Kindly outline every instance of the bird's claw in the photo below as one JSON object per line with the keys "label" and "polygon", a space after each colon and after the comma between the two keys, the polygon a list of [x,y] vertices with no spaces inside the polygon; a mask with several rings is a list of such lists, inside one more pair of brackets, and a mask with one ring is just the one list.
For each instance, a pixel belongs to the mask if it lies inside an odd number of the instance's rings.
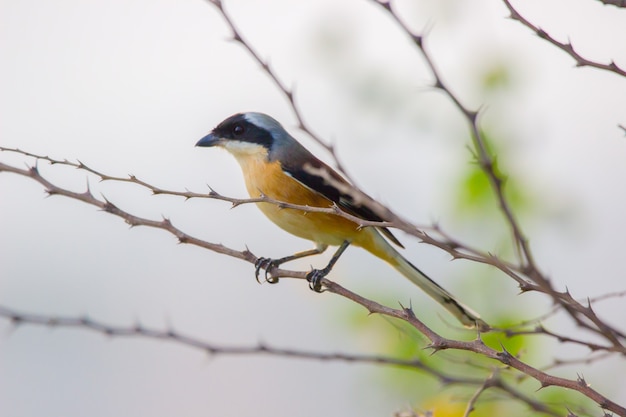
{"label": "bird's claw", "polygon": [[318,293],[323,292],[322,285],[322,279],[327,275],[329,271],[317,269],[312,269],[306,276],[306,280],[308,281],[310,289]]}
{"label": "bird's claw", "polygon": [[255,264],[255,277],[257,282],[261,283],[259,278],[260,270],[263,269],[265,270],[265,281],[271,284],[275,284],[278,283],[279,279],[278,277],[274,277],[270,275],[268,271],[275,267],[279,266],[279,262],[270,258],[261,257],[256,260]]}

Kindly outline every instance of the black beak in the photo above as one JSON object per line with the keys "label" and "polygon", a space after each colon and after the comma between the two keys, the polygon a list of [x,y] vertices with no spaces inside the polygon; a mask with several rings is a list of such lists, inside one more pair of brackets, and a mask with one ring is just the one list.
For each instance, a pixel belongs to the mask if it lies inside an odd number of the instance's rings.
{"label": "black beak", "polygon": [[204,137],[197,142],[195,146],[206,147],[210,147],[218,145],[221,143],[222,139],[216,136],[212,133],[210,133]]}

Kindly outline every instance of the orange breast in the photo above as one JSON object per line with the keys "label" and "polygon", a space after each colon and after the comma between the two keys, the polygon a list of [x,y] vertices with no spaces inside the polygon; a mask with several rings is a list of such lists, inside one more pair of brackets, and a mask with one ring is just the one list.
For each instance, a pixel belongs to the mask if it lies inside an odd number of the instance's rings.
{"label": "orange breast", "polygon": [[[376,230],[370,228],[359,229],[357,224],[334,214],[316,213],[286,208],[280,208],[277,204],[265,203],[258,203],[259,207],[266,216],[281,228],[294,235],[316,242],[333,246],[337,246],[347,240],[358,246],[361,246],[378,256],[385,258],[381,252],[385,252],[384,247],[388,245]],[[263,195],[276,200],[289,203],[314,207],[328,208],[332,206],[332,202],[320,194],[312,191],[282,171],[280,164],[276,161],[267,163],[264,157],[249,155],[237,157],[242,168],[248,192],[252,198]],[[383,240],[382,248],[378,243]]]}

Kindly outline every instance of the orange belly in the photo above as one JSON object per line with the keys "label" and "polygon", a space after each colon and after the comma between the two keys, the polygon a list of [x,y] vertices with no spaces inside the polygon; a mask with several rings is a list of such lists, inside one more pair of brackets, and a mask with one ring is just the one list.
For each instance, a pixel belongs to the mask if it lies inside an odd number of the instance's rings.
{"label": "orange belly", "polygon": [[[377,244],[380,240],[384,242],[382,246],[388,245],[375,229],[369,228],[359,229],[358,224],[337,215],[329,213],[317,213],[280,207],[271,203],[258,203],[258,206],[265,215],[279,227],[296,236],[322,244],[333,246],[340,246],[344,241],[348,241],[355,245],[360,246],[380,257],[387,258],[381,252],[385,250]],[[267,163],[264,158],[251,155],[237,157],[243,171],[247,189],[251,197],[255,198],[262,195],[275,200],[300,205],[307,205],[313,207],[330,208],[333,204],[330,200],[304,186],[283,172],[278,161]]]}

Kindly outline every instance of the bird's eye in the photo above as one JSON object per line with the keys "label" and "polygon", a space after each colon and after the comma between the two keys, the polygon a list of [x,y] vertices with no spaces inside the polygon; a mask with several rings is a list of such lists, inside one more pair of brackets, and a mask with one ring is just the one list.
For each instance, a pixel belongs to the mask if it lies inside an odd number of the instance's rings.
{"label": "bird's eye", "polygon": [[241,136],[244,132],[245,129],[244,128],[241,124],[235,124],[233,127],[232,131],[235,136]]}

